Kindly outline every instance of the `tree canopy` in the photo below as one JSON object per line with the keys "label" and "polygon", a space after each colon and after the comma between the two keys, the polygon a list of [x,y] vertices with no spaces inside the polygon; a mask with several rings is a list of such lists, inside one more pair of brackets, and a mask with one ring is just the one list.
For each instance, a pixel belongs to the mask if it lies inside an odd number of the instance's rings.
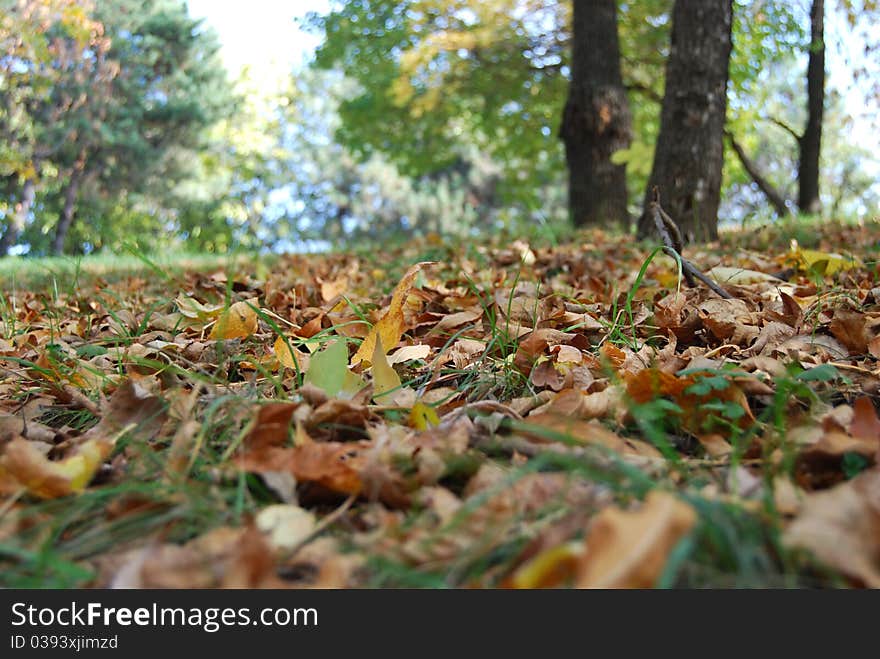
{"label": "tree canopy", "polygon": [[[6,0],[0,32],[0,232],[0,252],[32,253],[93,251],[131,241],[154,245],[158,233],[163,243],[210,249],[333,244],[367,235],[484,231],[536,222],[564,226],[571,216],[569,190],[595,178],[566,158],[564,112],[573,84],[604,90],[596,64],[572,67],[578,42],[571,1],[359,0],[331,3],[327,14],[309,14],[302,27],[321,37],[311,64],[292,71],[288,82],[270,89],[252,72],[230,75],[218,57],[219,43],[209,27],[190,17],[182,0]],[[869,86],[879,53],[867,35],[879,16],[876,2],[735,0],[732,4],[732,42],[727,71],[718,220],[723,224],[799,211],[862,215],[877,206],[876,157],[847,135],[854,121],[846,104],[854,80],[868,106],[876,108],[878,88]],[[603,34],[617,33],[613,52],[598,59],[618,64],[620,100],[627,113],[626,139],[607,142],[599,171],[617,171],[616,206],[601,205],[608,192],[586,194],[601,210],[589,222],[635,226],[648,194],[659,136],[674,15],[672,0],[579,3],[588,26],[601,5],[616,10]],[[865,46],[857,58],[844,56],[853,42]]]}

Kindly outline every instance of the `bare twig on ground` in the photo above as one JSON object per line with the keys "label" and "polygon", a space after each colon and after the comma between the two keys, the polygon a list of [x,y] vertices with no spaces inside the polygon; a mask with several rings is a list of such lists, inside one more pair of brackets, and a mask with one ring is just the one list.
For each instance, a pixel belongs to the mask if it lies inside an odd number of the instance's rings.
{"label": "bare twig on ground", "polygon": [[650,204],[650,210],[656,227],[663,241],[665,252],[680,262],[688,286],[692,287],[696,285],[694,278],[698,279],[705,284],[714,292],[724,299],[732,299],[732,296],[698,269],[681,254],[682,244],[681,235],[677,226],[670,216],[663,211],[659,201],[659,191],[654,187],[654,199]]}

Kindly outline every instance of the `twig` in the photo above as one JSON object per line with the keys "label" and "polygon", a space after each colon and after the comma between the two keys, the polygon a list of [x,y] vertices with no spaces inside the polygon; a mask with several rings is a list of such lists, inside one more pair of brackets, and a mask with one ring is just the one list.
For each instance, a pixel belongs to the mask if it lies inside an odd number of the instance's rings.
{"label": "twig", "polygon": [[655,225],[664,243],[664,251],[679,262],[686,280],[690,288],[695,286],[694,278],[698,279],[705,284],[713,291],[724,299],[734,299],[731,295],[705,275],[681,254],[682,244],[680,233],[676,224],[663,210],[659,202],[659,192],[655,186],[654,191],[654,199],[650,204],[650,208]]}
{"label": "twig", "polygon": [[800,144],[803,140],[803,135],[783,121],[776,117],[768,117],[770,116],[761,118],[781,128],[795,139]]}
{"label": "twig", "polygon": [[282,553],[284,557],[289,559],[296,555],[299,551],[341,518],[351,506],[357,498],[357,494],[352,494],[336,509],[321,520],[309,534],[298,542],[292,547],[283,551]]}

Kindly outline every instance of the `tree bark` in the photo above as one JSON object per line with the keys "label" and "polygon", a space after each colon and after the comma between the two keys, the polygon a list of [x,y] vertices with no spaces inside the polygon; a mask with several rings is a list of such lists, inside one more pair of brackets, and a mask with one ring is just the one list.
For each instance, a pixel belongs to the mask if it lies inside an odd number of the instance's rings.
{"label": "tree bark", "polygon": [[63,209],[56,230],[51,249],[53,255],[62,255],[64,252],[64,248],[67,236],[75,218],[76,203],[82,176],[82,169],[77,167],[73,170],[65,192]]}
{"label": "tree bark", "polygon": [[15,206],[15,210],[10,219],[10,222],[0,241],[0,257],[6,256],[11,248],[15,246],[21,233],[25,226],[28,214],[33,205],[35,198],[36,180],[29,176],[24,182],[22,188],[21,198]]}
{"label": "tree bark", "polygon": [[659,190],[661,203],[679,227],[686,242],[715,239],[717,235],[717,214],[720,198],[724,143],[723,137],[726,109],[726,92],[729,62],[732,45],[732,0],[676,0],[673,8],[671,46],[666,68],[665,90],[661,114],[661,123],[652,170],[644,200],[644,211],[639,221],[638,233],[641,238],[651,233],[653,225],[648,211],[655,185]]}
{"label": "tree bark", "polygon": [[621,75],[616,0],[573,0],[573,45],[570,87],[560,129],[560,137],[564,141],[569,174],[569,211],[574,226],[617,224],[626,226],[628,222],[625,164],[616,165],[611,162],[613,152],[629,146],[632,134],[630,109]]}
{"label": "tree bark", "polygon": [[824,102],[825,70],[824,17],[824,0],[813,0],[810,13],[811,25],[811,40],[807,70],[807,107],[808,115],[805,129],[799,141],[798,196],[798,207],[805,213],[818,213],[822,209],[819,193],[819,170]]}
{"label": "tree bark", "polygon": [[747,155],[744,150],[731,133],[727,133],[731,145],[744,168],[749,175],[773,207],[776,213],[780,218],[785,217],[791,214],[791,210],[789,209],[783,196],[761,173],[757,166]]}

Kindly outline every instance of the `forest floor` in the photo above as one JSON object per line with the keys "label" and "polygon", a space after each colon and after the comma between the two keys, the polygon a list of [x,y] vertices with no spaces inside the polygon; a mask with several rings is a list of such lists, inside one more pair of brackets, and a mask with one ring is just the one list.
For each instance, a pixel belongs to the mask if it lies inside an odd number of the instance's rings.
{"label": "forest floor", "polygon": [[516,239],[449,244],[436,237],[357,253],[218,260],[172,266],[139,255],[140,266],[92,271],[88,262],[41,273],[39,260],[15,278],[4,262],[0,303],[0,587],[817,587],[880,586],[880,224],[784,226],[726,235],[716,244],[686,248],[684,255],[732,296],[725,300],[704,286],[686,287],[675,261],[650,245],[598,232],[579,233],[566,243]]}

